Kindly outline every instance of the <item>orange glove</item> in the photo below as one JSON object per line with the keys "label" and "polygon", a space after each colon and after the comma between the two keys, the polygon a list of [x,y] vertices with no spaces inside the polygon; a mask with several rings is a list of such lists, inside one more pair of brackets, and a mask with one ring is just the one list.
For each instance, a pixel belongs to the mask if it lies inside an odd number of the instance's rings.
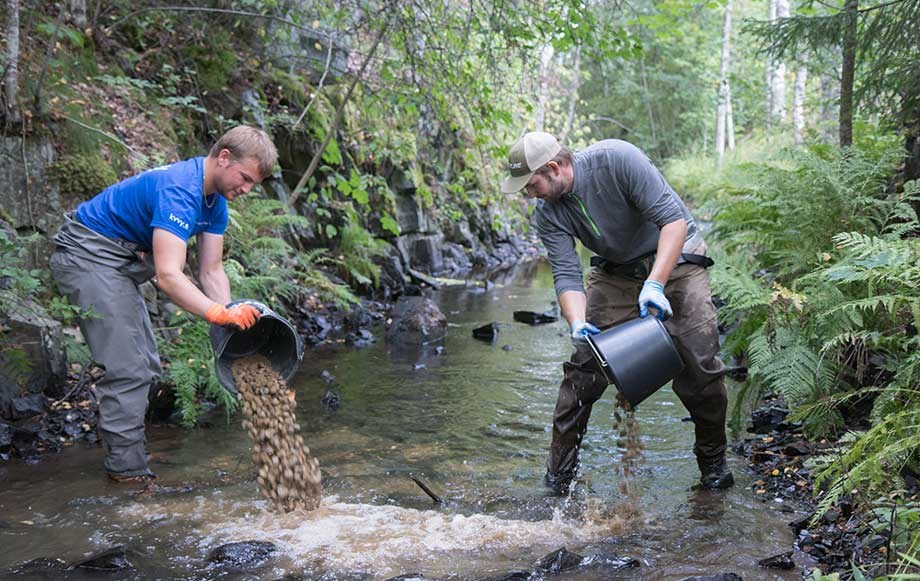
{"label": "orange glove", "polygon": [[228,308],[215,302],[208,310],[205,315],[205,319],[210,323],[222,326],[234,325],[243,331],[253,326],[259,318],[261,314],[259,310],[253,306],[248,304],[239,304]]}

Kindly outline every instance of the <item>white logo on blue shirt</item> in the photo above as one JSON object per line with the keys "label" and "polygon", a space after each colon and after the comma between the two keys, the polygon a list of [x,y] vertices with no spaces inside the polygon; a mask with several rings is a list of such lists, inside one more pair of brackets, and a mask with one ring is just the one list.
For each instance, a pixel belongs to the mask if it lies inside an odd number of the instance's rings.
{"label": "white logo on blue shirt", "polygon": [[169,220],[178,224],[182,228],[189,231],[189,224],[170,212]]}

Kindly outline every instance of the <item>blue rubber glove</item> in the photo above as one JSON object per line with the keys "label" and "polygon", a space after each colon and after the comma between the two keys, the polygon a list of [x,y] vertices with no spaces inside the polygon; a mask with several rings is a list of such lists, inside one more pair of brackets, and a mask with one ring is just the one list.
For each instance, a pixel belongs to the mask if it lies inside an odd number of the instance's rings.
{"label": "blue rubber glove", "polygon": [[580,320],[573,321],[571,337],[573,344],[576,348],[587,345],[587,336],[600,333],[600,330],[592,324],[588,322]]}
{"label": "blue rubber glove", "polygon": [[639,295],[638,300],[639,314],[641,318],[647,317],[649,313],[649,307],[654,307],[657,311],[657,318],[662,321],[667,320],[673,314],[672,309],[668,300],[664,294],[664,287],[660,282],[652,280],[646,280]]}

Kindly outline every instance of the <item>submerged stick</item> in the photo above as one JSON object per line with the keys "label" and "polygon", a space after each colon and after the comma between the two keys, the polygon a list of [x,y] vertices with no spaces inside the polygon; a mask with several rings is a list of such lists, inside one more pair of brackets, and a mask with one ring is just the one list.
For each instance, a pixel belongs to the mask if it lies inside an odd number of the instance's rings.
{"label": "submerged stick", "polygon": [[412,475],[409,475],[409,478],[413,480],[435,503],[440,504],[444,504],[443,500],[433,492],[431,490],[425,483],[418,478]]}

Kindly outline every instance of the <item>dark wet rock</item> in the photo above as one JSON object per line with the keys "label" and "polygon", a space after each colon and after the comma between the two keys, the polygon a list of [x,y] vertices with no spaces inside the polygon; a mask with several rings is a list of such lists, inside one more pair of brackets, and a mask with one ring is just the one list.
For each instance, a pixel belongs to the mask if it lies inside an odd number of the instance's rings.
{"label": "dark wet rock", "polygon": [[774,569],[782,569],[787,570],[795,568],[795,564],[792,558],[792,551],[788,551],[788,552],[772,556],[758,561],[758,566],[763,568]]}
{"label": "dark wet rock", "polygon": [[4,340],[7,345],[16,345],[16,350],[0,350],[0,412],[6,419],[20,419],[28,415],[7,415],[11,400],[15,400],[22,394],[45,394],[52,397],[61,397],[68,374],[63,329],[61,323],[49,317],[42,306],[32,301],[25,301],[20,307],[10,312],[0,313],[4,330]]}
{"label": "dark wet rock", "polygon": [[526,581],[531,578],[532,575],[530,571],[512,571],[507,573],[483,578],[478,581]]}
{"label": "dark wet rock", "polygon": [[67,568],[67,563],[60,559],[38,558],[14,567],[10,571],[11,574],[16,575],[31,576],[50,579],[60,576]]}
{"label": "dark wet rock", "polygon": [[789,444],[783,449],[783,453],[787,456],[794,456],[811,455],[814,451],[812,447],[809,443],[802,441],[797,441]]}
{"label": "dark wet rock", "polygon": [[33,394],[28,396],[18,397],[5,401],[2,409],[0,413],[4,419],[11,420],[18,420],[30,418],[44,413],[47,408],[47,401],[46,397],[40,394]]}
{"label": "dark wet rock", "polygon": [[386,331],[386,337],[389,342],[404,344],[420,344],[442,339],[447,333],[447,318],[431,300],[424,297],[400,297],[393,310],[391,322]]}
{"label": "dark wet rock", "polygon": [[474,338],[485,341],[491,342],[497,339],[499,331],[499,327],[497,323],[493,322],[486,325],[473,329],[472,334]]}
{"label": "dark wet rock", "polygon": [[208,562],[214,565],[237,569],[254,569],[264,564],[276,553],[276,547],[273,543],[261,541],[243,541],[222,545],[212,550],[207,557]]}
{"label": "dark wet rock", "polygon": [[780,407],[773,406],[768,408],[755,410],[752,414],[752,425],[747,431],[754,433],[768,433],[773,430],[783,429],[788,412],[788,410]]}
{"label": "dark wet rock", "polygon": [[385,581],[440,581],[436,578],[427,577],[419,573],[410,573],[408,574],[404,574],[394,577],[388,579]]}
{"label": "dark wet rock", "polygon": [[305,342],[314,345],[320,343],[325,340],[333,329],[333,324],[324,316],[313,313],[304,313],[302,319],[298,322],[298,327]]}
{"label": "dark wet rock", "polygon": [[507,344],[502,346],[502,350],[507,352],[512,350],[513,349],[511,345],[507,345]]}
{"label": "dark wet rock", "polygon": [[733,573],[723,573],[715,575],[709,575],[688,577],[681,580],[682,581],[743,581],[742,577]]}
{"label": "dark wet rock", "polygon": [[600,555],[593,555],[582,560],[581,565],[582,568],[590,568],[595,570],[610,571],[615,571],[623,569],[637,568],[641,566],[641,562],[637,559],[631,557],[627,557]]}
{"label": "dark wet rock", "polygon": [[540,325],[554,322],[558,320],[558,311],[554,310],[550,310],[540,313],[529,311],[513,311],[513,318],[515,321],[531,325]]}
{"label": "dark wet rock", "polygon": [[331,390],[327,390],[321,400],[321,405],[326,409],[331,411],[335,411],[339,409],[341,403],[339,394]]}
{"label": "dark wet rock", "polygon": [[347,344],[357,347],[366,347],[374,343],[375,339],[373,335],[369,330],[360,327],[356,332],[347,334],[345,340]]}
{"label": "dark wet rock", "polygon": [[563,547],[541,558],[536,564],[536,570],[545,572],[556,573],[569,570],[579,566],[584,559],[579,555],[569,551]]}
{"label": "dark wet rock", "polygon": [[788,525],[793,531],[794,534],[798,535],[798,533],[807,528],[810,522],[814,515],[813,514],[809,514],[795,520],[791,521]]}
{"label": "dark wet rock", "polygon": [[14,429],[12,425],[4,421],[0,421],[0,452],[7,452],[12,445],[13,439]]}
{"label": "dark wet rock", "polygon": [[821,521],[826,524],[831,524],[835,523],[840,519],[842,515],[842,511],[836,508],[832,508],[827,510],[821,518]]}
{"label": "dark wet rock", "polygon": [[335,379],[332,375],[328,370],[323,370],[321,374],[321,378],[328,384],[332,384],[335,383]]}
{"label": "dark wet rock", "polygon": [[133,568],[127,557],[124,545],[119,545],[92,555],[89,557],[72,565],[73,568],[107,571],[111,571],[124,569]]}

